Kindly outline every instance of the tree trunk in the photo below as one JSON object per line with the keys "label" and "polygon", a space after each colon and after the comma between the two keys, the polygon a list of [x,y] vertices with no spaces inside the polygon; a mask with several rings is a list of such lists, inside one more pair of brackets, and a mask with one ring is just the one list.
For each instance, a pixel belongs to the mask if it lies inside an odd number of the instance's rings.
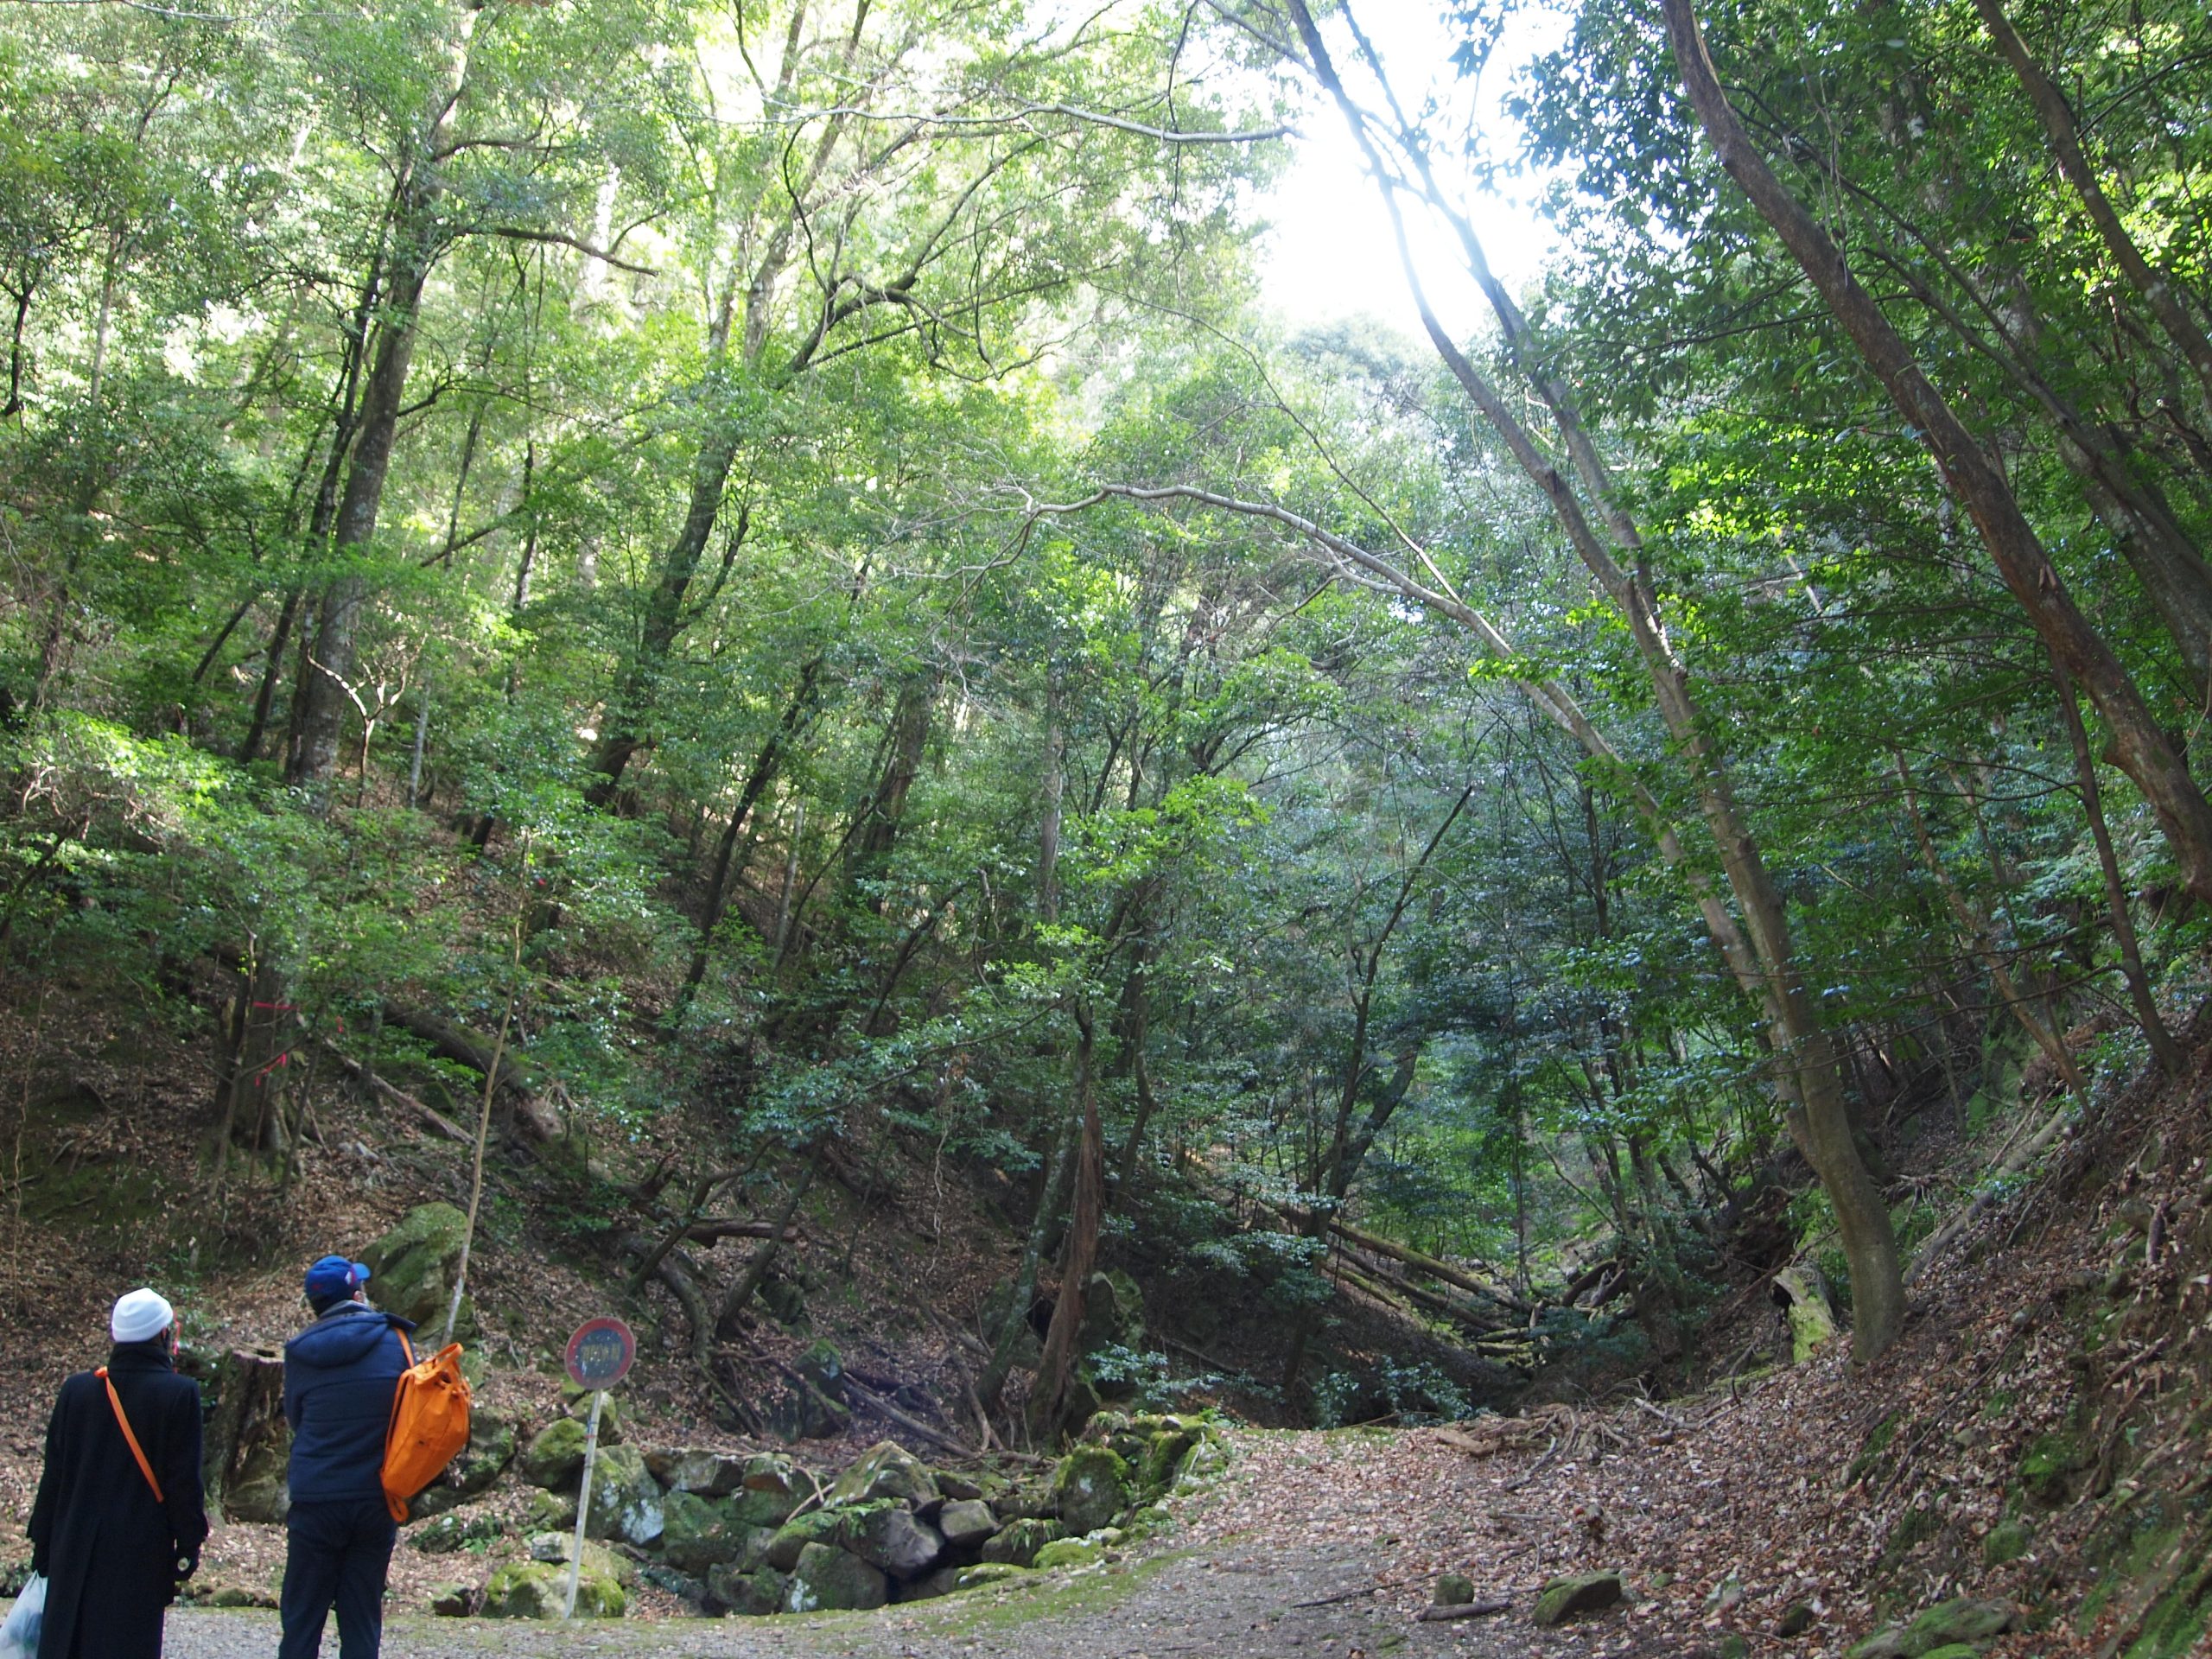
{"label": "tree trunk", "polygon": [[687,997],[703,981],[715,934],[727,909],[737,849],[758,803],[778,776],[785,752],[811,716],[816,705],[818,680],[824,659],[817,656],[804,665],[781,719],[754,758],[729,819],[719,840],[708,890],[709,897],[686,982]]}
{"label": "tree trunk", "polygon": [[327,789],[352,699],[359,624],[371,590],[359,564],[373,543],[419,325],[419,309],[427,281],[445,245],[436,206],[444,190],[435,154],[450,130],[466,80],[468,50],[480,10],[468,6],[458,20],[449,73],[397,194],[391,249],[381,296],[381,318],[355,432],[346,482],[333,526],[334,551],[346,564],[318,596],[308,655],[296,690],[293,747],[287,764],[287,781],[303,791],[318,810],[327,804]]}
{"label": "tree trunk", "polygon": [[987,1413],[996,1410],[1034,1299],[1038,1277],[1055,1227],[1056,1217],[1073,1178],[1076,1161],[1079,1106],[1063,1113],[1044,1172],[1045,1177],[1024,1249],[1011,1285],[1009,1300],[994,1340],[991,1354],[976,1387],[978,1399]]}
{"label": "tree trunk", "polygon": [[1094,1084],[1094,1031],[1089,1013],[1077,1008],[1077,1091],[1081,1125],[1074,1178],[1071,1222],[1062,1260],[1059,1292],[1045,1341],[1035,1387],[1028,1402],[1027,1417],[1033,1440],[1049,1443],[1068,1427],[1071,1385],[1077,1359],[1077,1345],[1084,1319],[1087,1284],[1095,1267],[1103,1205],[1103,1140]]}
{"label": "tree trunk", "polygon": [[860,815],[859,826],[847,849],[846,880],[850,887],[880,873],[897,842],[909,791],[919,774],[930,731],[931,714],[938,689],[938,674],[931,670],[907,679],[899,689],[887,735],[887,753],[882,774]]}

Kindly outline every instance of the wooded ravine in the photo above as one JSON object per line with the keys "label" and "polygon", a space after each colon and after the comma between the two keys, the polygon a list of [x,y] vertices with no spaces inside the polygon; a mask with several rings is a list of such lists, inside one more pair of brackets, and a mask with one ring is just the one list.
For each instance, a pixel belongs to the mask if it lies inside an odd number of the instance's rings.
{"label": "wooded ravine", "polygon": [[[579,1319],[619,1314],[639,1332],[591,1567],[626,1652],[1364,1652],[2168,1656],[2210,1650],[2212,799],[2212,25],[2177,0],[11,0],[0,16],[0,1576],[13,1575],[53,1387],[101,1355],[108,1302],[149,1283],[178,1306],[223,1513],[197,1595],[249,1610],[273,1590],[285,1500],[274,1379],[307,1261],[369,1250],[380,1302],[467,1340],[480,1433],[407,1530],[393,1580],[400,1652],[574,1651],[480,1618],[529,1614],[584,1460],[559,1354]],[[1294,327],[1266,298],[1268,221],[1326,211],[1280,183],[1302,143],[1353,157],[1391,225],[1418,338],[1366,315]],[[1502,188],[1535,196],[1556,251],[1522,283],[1479,230]],[[1409,68],[1367,32],[1385,8],[1435,12],[1449,62]],[[171,1625],[188,1656],[267,1647],[252,1611],[193,1610]],[[1563,1623],[1543,1590],[1594,1573]]]}

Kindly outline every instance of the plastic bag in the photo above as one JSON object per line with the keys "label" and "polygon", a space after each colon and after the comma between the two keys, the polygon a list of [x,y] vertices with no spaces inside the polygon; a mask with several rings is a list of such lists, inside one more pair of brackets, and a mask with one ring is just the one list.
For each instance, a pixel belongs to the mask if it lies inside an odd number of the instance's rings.
{"label": "plastic bag", "polygon": [[0,1626],[0,1659],[35,1659],[40,1643],[47,1593],[47,1579],[35,1574],[28,1580],[4,1624]]}

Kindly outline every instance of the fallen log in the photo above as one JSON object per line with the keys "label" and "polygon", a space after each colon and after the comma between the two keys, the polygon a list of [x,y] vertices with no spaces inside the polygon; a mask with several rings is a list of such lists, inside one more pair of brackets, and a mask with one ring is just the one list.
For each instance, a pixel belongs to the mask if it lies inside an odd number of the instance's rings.
{"label": "fallen log", "polygon": [[447,1140],[471,1146],[474,1137],[423,1101],[375,1076],[368,1068],[326,1041],[320,1045],[347,1074],[381,1097],[409,1109],[426,1126]]}
{"label": "fallen log", "polygon": [[541,1141],[558,1138],[562,1128],[557,1112],[544,1096],[550,1085],[542,1072],[511,1045],[502,1051],[497,1039],[424,1010],[393,1004],[385,1007],[385,1018],[429,1045],[433,1053],[486,1076],[493,1071],[497,1053],[498,1094],[512,1105],[517,1122]]}
{"label": "fallen log", "polygon": [[1401,1306],[1401,1300],[1450,1319],[1479,1337],[1494,1336],[1505,1327],[1472,1310],[1394,1275],[1386,1278],[1373,1275],[1340,1257],[1329,1263],[1327,1270],[1363,1292],[1389,1305]]}
{"label": "fallen log", "polygon": [[1493,1597],[1457,1605],[1430,1605],[1415,1616],[1418,1622],[1444,1622],[1471,1618],[1495,1616],[1510,1611],[1513,1604],[1510,1597]]}
{"label": "fallen log", "polygon": [[[712,1244],[726,1238],[766,1239],[776,1235],[775,1223],[756,1219],[717,1218],[702,1220],[690,1224],[683,1229],[680,1236],[684,1241]],[[781,1239],[785,1244],[797,1244],[802,1242],[801,1231],[797,1225],[787,1225],[782,1230]]]}
{"label": "fallen log", "polygon": [[1444,1262],[1399,1243],[1363,1230],[1333,1217],[1326,1223],[1329,1232],[1370,1252],[1393,1259],[1423,1274],[1525,1316],[1535,1311],[1533,1305]]}

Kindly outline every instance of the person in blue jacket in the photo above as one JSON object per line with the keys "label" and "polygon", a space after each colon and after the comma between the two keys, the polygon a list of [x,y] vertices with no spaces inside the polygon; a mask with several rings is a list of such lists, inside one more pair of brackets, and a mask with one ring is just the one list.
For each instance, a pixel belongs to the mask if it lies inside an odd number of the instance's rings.
{"label": "person in blue jacket", "polygon": [[411,1323],[370,1306],[365,1293],[370,1269],[340,1255],[323,1255],[307,1269],[303,1286],[315,1319],[285,1345],[284,1413],[294,1432],[289,1465],[288,1557],[280,1599],[282,1630],[279,1659],[316,1659],[327,1619],[335,1607],[342,1659],[376,1659],[380,1645],[385,1585],[397,1529],[387,1509],[380,1477],[397,1388],[407,1363],[400,1332],[412,1332]]}

